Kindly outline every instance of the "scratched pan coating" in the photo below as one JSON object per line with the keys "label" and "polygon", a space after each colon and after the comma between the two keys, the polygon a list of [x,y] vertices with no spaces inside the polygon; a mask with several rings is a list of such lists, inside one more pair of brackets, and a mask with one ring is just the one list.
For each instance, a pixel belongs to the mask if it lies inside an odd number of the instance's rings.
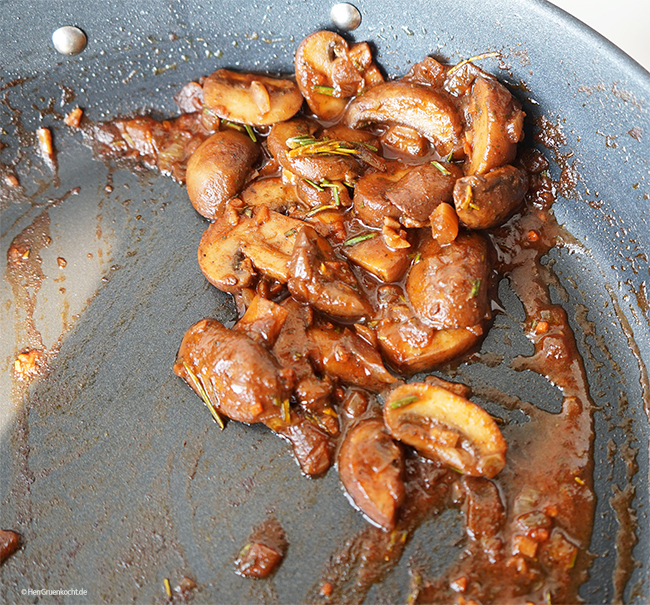
{"label": "scratched pan coating", "polygon": [[[188,203],[184,188],[161,176],[102,164],[57,118],[79,104],[92,121],[148,109],[160,116],[175,113],[172,96],[185,83],[222,67],[269,72],[292,72],[292,55],[302,37],[330,24],[329,5],[310,0],[273,3],[129,0],[119,3],[29,3],[7,0],[0,3],[1,49],[0,161],[16,164],[26,195],[14,196],[3,188],[1,242],[4,255],[14,237],[33,225],[50,236],[39,249],[43,278],[27,292],[2,282],[0,381],[0,526],[20,530],[26,544],[0,570],[2,602],[32,602],[20,592],[29,589],[86,589],[86,596],[64,597],[67,602],[163,602],[165,577],[176,583],[186,574],[198,580],[195,602],[242,603],[297,603],[305,600],[331,555],[366,523],[343,496],[335,470],[318,480],[303,479],[287,445],[261,428],[232,423],[221,433],[199,401],[171,370],[178,344],[187,327],[204,315],[231,321],[235,312],[230,299],[207,284],[196,265],[196,248],[205,224]],[[553,293],[569,313],[597,405],[595,442],[597,509],[591,551],[597,556],[580,594],[590,603],[612,602],[619,521],[609,500],[626,487],[638,523],[632,557],[638,562],[624,592],[625,602],[645,603],[650,595],[650,531],[648,519],[648,368],[650,355],[648,251],[650,247],[650,75],[611,44],[561,11],[542,1],[371,1],[356,2],[363,20],[350,39],[373,41],[378,61],[389,74],[401,74],[428,53],[452,62],[488,51],[502,51],[505,70],[494,64],[483,66],[511,85],[533,123],[544,117],[559,133],[551,171],[555,180],[575,185],[561,190],[554,213],[578,242],[548,255],[559,280]],[[502,355],[504,363],[462,365],[456,378],[475,385],[488,384],[550,410],[559,410],[561,396],[544,378],[509,369],[512,357],[533,352],[522,331],[523,309],[505,283],[499,290],[505,309],[481,349]],[[369,592],[366,602],[401,602],[407,598],[409,559],[426,559],[431,572],[440,571],[457,554],[462,525],[458,512],[448,511],[419,528],[396,569]],[[232,562],[251,529],[271,513],[280,521],[291,543],[285,561],[271,580],[255,583],[235,575]],[[13,358],[31,340],[24,319],[29,313],[46,349],[56,350],[48,377],[33,384],[25,398],[11,381]],[[78,25],[89,36],[87,49],[70,58],[55,53],[49,37],[61,25]],[[40,125],[52,126],[58,157],[58,181],[34,154],[33,131]],[[638,470],[630,480],[620,450],[635,448]],[[22,304],[29,293],[35,296],[35,308],[28,313]]]}

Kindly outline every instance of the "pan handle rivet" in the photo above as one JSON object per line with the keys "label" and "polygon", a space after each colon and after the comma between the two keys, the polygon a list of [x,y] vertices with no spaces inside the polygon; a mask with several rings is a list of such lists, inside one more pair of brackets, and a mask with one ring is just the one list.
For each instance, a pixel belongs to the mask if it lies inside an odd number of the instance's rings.
{"label": "pan handle rivet", "polygon": [[361,22],[361,13],[356,7],[348,3],[338,3],[333,6],[330,13],[330,16],[335,26],[340,29],[346,31],[350,31],[358,28]]}
{"label": "pan handle rivet", "polygon": [[60,54],[69,55],[77,55],[85,49],[87,42],[87,37],[81,29],[71,26],[63,26],[52,33],[52,42],[55,48]]}

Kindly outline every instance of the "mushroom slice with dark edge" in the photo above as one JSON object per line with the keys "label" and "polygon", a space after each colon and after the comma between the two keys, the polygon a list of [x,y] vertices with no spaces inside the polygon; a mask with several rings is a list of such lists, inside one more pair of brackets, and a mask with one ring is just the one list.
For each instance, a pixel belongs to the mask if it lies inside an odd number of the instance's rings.
{"label": "mushroom slice with dark edge", "polygon": [[265,126],[290,119],[301,109],[303,98],[296,84],[290,80],[254,74],[236,72],[224,69],[219,69],[209,76],[203,84],[203,93],[204,105],[221,118],[237,123],[256,126]]}
{"label": "mushroom slice with dark edge", "polygon": [[365,93],[351,101],[346,110],[344,121],[347,126],[357,128],[375,123],[406,126],[414,129],[431,141],[439,154],[444,158],[452,152],[457,159],[463,154],[460,138],[462,131],[461,119],[452,100],[443,92],[436,91],[429,87],[402,81],[394,81],[376,85]]}
{"label": "mushroom slice with dark edge", "polygon": [[319,124],[305,119],[294,119],[286,122],[274,124],[267,139],[268,149],[281,166],[298,177],[319,183],[324,179],[331,182],[355,182],[363,168],[356,157],[360,156],[367,157],[371,153],[362,144],[352,141],[318,136]]}
{"label": "mushroom slice with dark edge", "polygon": [[308,328],[307,335],[315,346],[309,355],[318,369],[324,373],[338,378],[346,384],[362,387],[374,392],[380,392],[397,379],[388,372],[384,366],[380,355],[375,348],[354,332],[348,328],[342,330],[324,325],[319,325]]}
{"label": "mushroom slice with dark edge", "polygon": [[252,169],[260,154],[260,148],[247,135],[232,129],[227,129],[214,134],[204,141],[191,156],[188,162],[186,176],[187,193],[192,204],[199,214],[211,220],[215,220],[223,213],[226,202],[236,196],[243,188],[250,176]]}
{"label": "mushroom slice with dark edge", "polygon": [[199,266],[209,282],[223,291],[236,292],[252,284],[258,271],[283,283],[287,282],[288,262],[290,260],[298,230],[304,225],[302,221],[288,217],[262,206],[254,210],[251,216],[238,215],[234,208],[209,226],[204,233],[199,244],[198,255]]}
{"label": "mushroom slice with dark edge", "polygon": [[345,39],[335,33],[327,31],[318,31],[305,38],[298,47],[295,57],[295,70],[297,83],[311,110],[318,117],[325,120],[334,120],[342,113],[346,106],[349,97],[359,94],[367,88],[383,81],[383,76],[373,61],[369,46],[365,43],[360,43],[349,46]]}
{"label": "mushroom slice with dark edge", "polygon": [[337,257],[329,243],[317,234],[313,228],[305,226],[298,233],[289,266],[288,288],[294,298],[334,317],[349,320],[372,316],[373,310],[346,261]]}
{"label": "mushroom slice with dark edge", "polygon": [[243,316],[239,320],[232,329],[236,331],[243,332],[253,340],[262,344],[267,348],[272,348],[276,341],[283,326],[287,319],[289,313],[286,308],[278,304],[259,295],[255,295]]}
{"label": "mushroom slice with dark edge", "polygon": [[402,476],[404,466],[402,450],[388,433],[381,419],[371,418],[360,422],[348,431],[341,445],[338,457],[339,474],[344,487],[355,504],[372,522],[386,530],[392,530],[395,525],[396,514],[405,497],[405,488]]}
{"label": "mushroom slice with dark edge", "polygon": [[464,474],[489,478],[496,476],[505,466],[507,445],[496,423],[485,410],[468,400],[443,388],[423,383],[410,383],[395,388],[386,399],[384,406],[384,419],[391,435],[395,438],[417,449],[419,453],[428,458],[440,461],[457,471]]}
{"label": "mushroom slice with dark edge", "polygon": [[456,181],[453,192],[454,203],[457,214],[462,223],[471,229],[486,229],[501,225],[522,202],[528,188],[528,178],[527,173],[511,165],[506,165],[486,173],[466,176]]}
{"label": "mushroom slice with dark edge", "polygon": [[343,248],[343,252],[351,261],[385,282],[393,282],[400,279],[408,267],[410,261],[408,248],[393,249],[387,246],[383,237],[373,237],[358,242]]}
{"label": "mushroom slice with dark edge", "polygon": [[482,174],[513,161],[517,151],[517,143],[524,139],[523,122],[525,115],[519,103],[504,86],[495,80],[478,77],[472,86],[467,114],[471,125],[466,134],[469,161],[465,169],[466,174]]}

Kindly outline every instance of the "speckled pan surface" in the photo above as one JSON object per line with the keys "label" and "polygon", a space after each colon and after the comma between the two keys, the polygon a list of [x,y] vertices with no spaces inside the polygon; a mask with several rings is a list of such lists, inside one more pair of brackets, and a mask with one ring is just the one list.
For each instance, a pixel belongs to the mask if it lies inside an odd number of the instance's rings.
{"label": "speckled pan surface", "polygon": [[[290,0],[274,3],[129,0],[118,3],[0,1],[0,142],[0,161],[16,165],[26,192],[16,197],[2,184],[1,252],[5,255],[14,237],[32,226],[50,235],[39,249],[43,278],[23,290],[3,280],[0,319],[0,526],[22,532],[25,547],[0,569],[1,601],[33,602],[22,590],[85,589],[87,596],[66,597],[66,602],[164,602],[163,579],[192,575],[199,584],[195,602],[242,603],[294,603],[308,601],[328,558],[366,523],[343,497],[335,470],[318,480],[303,479],[286,444],[262,429],[232,423],[220,433],[199,401],[170,370],[184,330],[201,316],[233,317],[231,301],[206,283],[196,265],[196,248],[205,224],[188,203],[184,189],[162,176],[106,167],[58,119],[77,104],[94,121],[145,109],[162,116],[176,111],[171,97],[184,83],[221,67],[266,71],[291,71],[293,52],[304,35],[330,25],[328,3]],[[389,74],[403,74],[411,64],[429,53],[452,62],[487,51],[501,51],[503,63],[483,66],[513,86],[533,124],[543,118],[557,139],[552,174],[560,183],[576,183],[560,192],[554,213],[578,242],[550,254],[559,281],[555,294],[569,313],[586,365],[596,405],[595,477],[598,496],[591,579],[580,590],[587,603],[612,602],[618,521],[609,499],[629,483],[620,450],[638,449],[630,503],[638,522],[634,559],[639,562],[624,590],[624,602],[645,603],[650,595],[650,530],[648,518],[648,422],[650,347],[649,259],[650,239],[650,75],[602,38],[548,3],[537,1],[373,1],[356,2],[364,20],[351,38],[374,42],[379,62]],[[521,329],[522,309],[505,284],[500,291],[507,312],[499,317],[482,350],[501,354],[504,363],[462,365],[456,378],[475,385],[486,384],[549,409],[557,409],[561,396],[543,378],[510,370],[509,359],[532,350]],[[452,510],[420,527],[397,567],[367,595],[366,602],[402,602],[408,593],[408,560],[425,560],[431,571],[442,571],[457,551],[463,524]],[[282,523],[291,545],[283,565],[271,581],[251,582],[235,575],[232,561],[254,525],[271,513]],[[52,352],[51,373],[23,398],[10,376],[15,354],[36,338]],[[58,26],[73,24],[85,30],[89,43],[82,55],[65,57],[55,53],[49,37]],[[40,124],[52,127],[58,155],[58,180],[34,153],[34,131]],[[21,304],[33,295],[33,311]]]}

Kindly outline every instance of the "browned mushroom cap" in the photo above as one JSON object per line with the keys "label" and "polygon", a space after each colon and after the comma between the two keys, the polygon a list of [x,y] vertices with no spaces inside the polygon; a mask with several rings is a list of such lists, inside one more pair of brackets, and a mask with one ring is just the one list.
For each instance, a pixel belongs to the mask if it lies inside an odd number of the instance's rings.
{"label": "browned mushroom cap", "polygon": [[466,174],[484,173],[513,161],[516,155],[517,143],[523,139],[523,120],[525,116],[519,103],[504,86],[495,80],[478,77],[472,86],[469,105],[467,112],[471,126],[466,133],[466,138],[471,150],[468,153],[469,161],[466,167]]}
{"label": "browned mushroom cap", "polygon": [[429,234],[425,234],[418,248],[419,260],[412,266],[406,284],[406,291],[413,309],[424,322],[436,328],[467,328],[483,323],[490,315],[488,297],[489,281],[491,273],[487,242],[479,233],[462,233],[450,245],[440,246]]}
{"label": "browned mushroom cap", "polygon": [[365,93],[351,101],[345,112],[344,121],[349,127],[358,128],[372,123],[397,124],[415,129],[432,142],[441,156],[446,156],[453,152],[455,157],[459,158],[462,154],[460,139],[462,128],[461,119],[451,99],[443,92],[436,91],[430,87],[402,81],[393,81],[376,85]]}
{"label": "browned mushroom cap", "polygon": [[386,431],[384,424],[380,419],[370,419],[361,422],[352,428],[346,435],[339,452],[338,462],[339,474],[344,487],[356,506],[374,523],[387,530],[394,529],[396,514],[405,497],[405,488],[402,477],[404,463],[401,449]]}
{"label": "browned mushroom cap", "polygon": [[463,474],[492,478],[504,468],[507,445],[496,423],[487,412],[467,399],[438,386],[421,383],[410,383],[395,388],[386,399],[384,407],[384,420],[393,437],[416,448],[422,455],[435,460],[439,460]]}
{"label": "browned mushroom cap", "polygon": [[528,178],[527,173],[510,165],[506,165],[483,174],[470,175],[457,180],[454,187],[453,196],[457,214],[461,221],[468,227],[472,229],[487,229],[499,225],[504,222],[523,200],[528,187]]}
{"label": "browned mushroom cap", "polygon": [[203,104],[221,118],[239,123],[257,126],[269,125],[276,122],[288,120],[300,110],[303,100],[301,93],[295,83],[290,80],[252,74],[235,72],[224,69],[219,69],[209,76],[203,84]]}
{"label": "browned mushroom cap", "polygon": [[186,182],[188,195],[193,206],[204,217],[214,220],[220,216],[228,200],[236,196],[241,190],[250,176],[251,171],[260,154],[260,149],[248,136],[235,130],[229,129],[214,134],[204,141],[196,150],[189,160],[187,167]]}
{"label": "browned mushroom cap", "polygon": [[215,319],[203,319],[192,326],[183,338],[173,371],[185,380],[201,397],[207,405],[211,405],[217,412],[237,421],[252,423],[263,421],[266,415],[275,413],[279,402],[286,400],[290,397],[295,377],[292,372],[281,368],[267,350],[244,334],[230,330]]}
{"label": "browned mushroom cap", "polygon": [[351,48],[342,37],[335,33],[327,31],[318,31],[304,39],[298,47],[295,58],[295,70],[297,83],[312,112],[321,119],[334,120],[344,111],[348,98],[360,93],[368,87],[383,81],[382,75],[372,60],[370,49],[366,43],[353,44]]}

